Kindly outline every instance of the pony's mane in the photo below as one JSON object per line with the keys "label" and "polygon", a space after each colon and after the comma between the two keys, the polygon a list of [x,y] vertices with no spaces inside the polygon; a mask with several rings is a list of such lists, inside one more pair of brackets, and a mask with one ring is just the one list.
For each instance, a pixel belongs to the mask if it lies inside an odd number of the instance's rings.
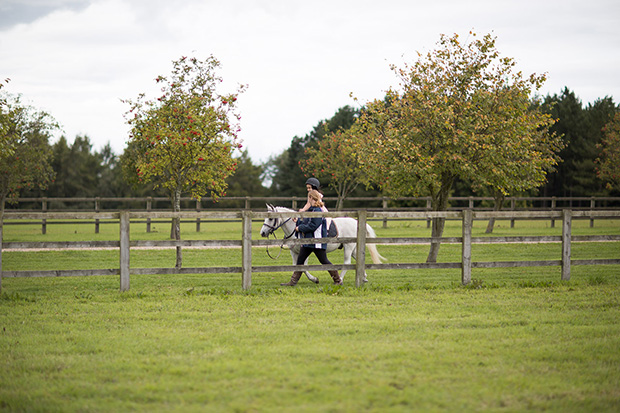
{"label": "pony's mane", "polygon": [[296,212],[294,211],[296,210],[285,207],[279,206],[275,206],[273,207],[275,212]]}

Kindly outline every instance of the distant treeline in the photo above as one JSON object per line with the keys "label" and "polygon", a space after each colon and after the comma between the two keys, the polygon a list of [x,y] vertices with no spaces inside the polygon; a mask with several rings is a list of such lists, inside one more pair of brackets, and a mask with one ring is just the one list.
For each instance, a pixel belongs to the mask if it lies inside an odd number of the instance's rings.
{"label": "distant treeline", "polygon": [[[546,184],[526,194],[510,194],[512,195],[572,197],[589,196],[620,196],[618,191],[606,188],[604,182],[597,178],[595,159],[599,157],[602,129],[620,109],[610,97],[601,98],[584,106],[571,90],[565,88],[559,95],[547,96],[544,100],[546,110],[559,121],[553,126],[553,131],[563,136],[565,147],[560,153],[562,161],[554,172],[550,173]],[[55,179],[45,191],[36,190],[24,191],[21,197],[119,197],[166,196],[166,194],[149,186],[131,186],[124,177],[120,162],[121,155],[113,152],[109,144],[99,151],[94,150],[88,136],[77,136],[71,144],[64,136],[51,145],[52,156],[52,166],[56,174]],[[320,121],[305,137],[292,137],[290,146],[280,154],[273,157],[263,164],[254,164],[246,150],[240,154],[236,173],[228,179],[227,196],[304,196],[306,178],[298,165],[305,158],[304,149],[317,143],[324,136],[341,128],[348,129],[359,115],[359,110],[346,106],[339,109],[332,118]],[[484,193],[473,193],[467,183],[456,183],[452,196],[488,196]],[[377,191],[360,185],[351,196],[371,196],[378,195]],[[323,188],[327,196],[333,196],[327,186],[328,182],[323,182]]]}

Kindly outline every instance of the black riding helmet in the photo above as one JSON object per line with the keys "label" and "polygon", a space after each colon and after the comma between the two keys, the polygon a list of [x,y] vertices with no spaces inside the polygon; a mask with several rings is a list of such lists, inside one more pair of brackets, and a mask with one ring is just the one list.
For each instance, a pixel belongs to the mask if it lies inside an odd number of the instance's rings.
{"label": "black riding helmet", "polygon": [[306,185],[311,185],[314,189],[318,189],[320,186],[320,182],[317,178],[311,177],[306,181]]}

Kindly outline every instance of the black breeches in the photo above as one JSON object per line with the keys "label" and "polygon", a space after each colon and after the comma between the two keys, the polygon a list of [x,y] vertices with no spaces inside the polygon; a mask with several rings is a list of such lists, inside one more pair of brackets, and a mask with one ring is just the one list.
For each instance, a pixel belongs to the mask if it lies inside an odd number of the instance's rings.
{"label": "black breeches", "polygon": [[313,252],[316,256],[321,264],[332,264],[327,257],[326,249],[309,248],[302,246],[297,260],[297,265],[303,265],[305,261]]}

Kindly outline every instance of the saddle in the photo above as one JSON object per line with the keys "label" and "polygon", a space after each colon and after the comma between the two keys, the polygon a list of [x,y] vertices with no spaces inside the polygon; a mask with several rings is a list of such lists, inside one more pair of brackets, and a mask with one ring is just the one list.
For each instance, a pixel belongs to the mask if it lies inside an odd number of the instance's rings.
{"label": "saddle", "polygon": [[327,237],[337,237],[338,235],[338,230],[333,220],[332,220],[329,227],[328,228],[327,233]]}
{"label": "saddle", "polygon": [[[331,222],[328,228],[327,233],[327,237],[330,238],[337,237],[338,235],[338,229],[334,221],[332,219]],[[338,249],[342,249],[343,247],[343,245],[341,243],[338,247]]]}

